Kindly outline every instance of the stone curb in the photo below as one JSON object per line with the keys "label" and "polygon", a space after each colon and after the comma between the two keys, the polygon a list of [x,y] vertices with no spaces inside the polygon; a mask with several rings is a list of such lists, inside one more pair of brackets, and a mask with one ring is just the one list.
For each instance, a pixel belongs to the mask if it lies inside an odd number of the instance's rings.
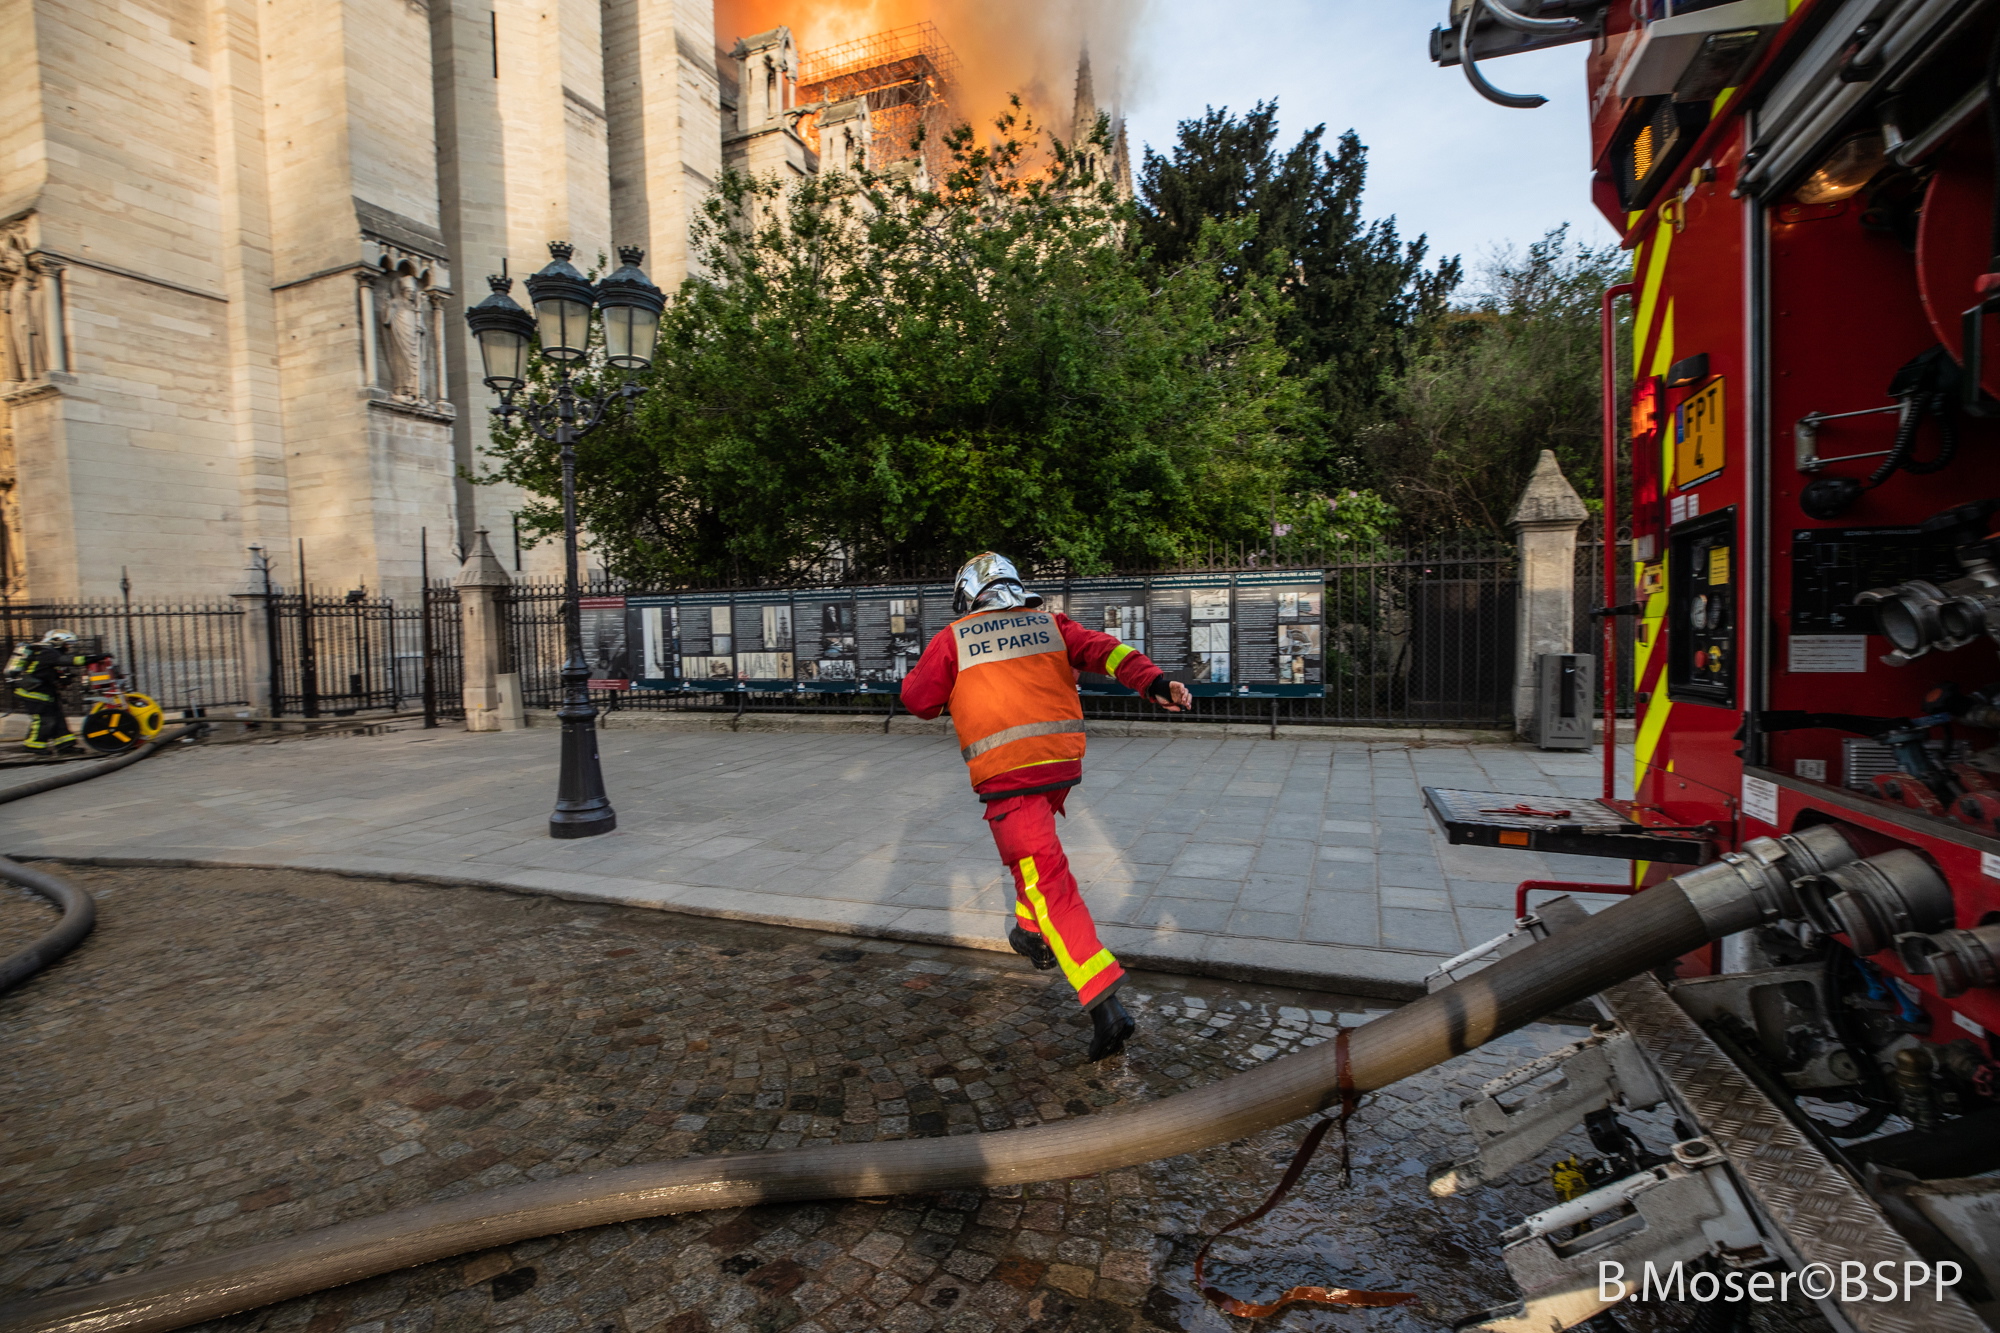
{"label": "stone curb", "polygon": [[[583,874],[524,869],[507,878],[490,879],[429,873],[369,864],[371,857],[309,857],[294,861],[211,858],[58,855],[30,853],[12,859],[120,867],[286,870],[549,897],[580,902],[603,903],[819,931],[823,933],[1010,953],[999,934],[955,929],[950,909],[931,909],[936,922],[928,925],[895,923],[914,912],[907,907],[881,907],[889,916],[872,921],[866,913],[836,921],[776,911],[752,912],[723,898],[741,899],[747,891],[702,889]],[[1106,923],[1099,932],[1123,963],[1135,969],[1404,1002],[1426,993],[1421,978],[1442,955],[1378,948],[1294,943],[1237,936],[1198,935],[1199,956],[1159,950],[1150,939],[1156,932]],[[594,891],[579,881],[597,881],[605,887]]]}

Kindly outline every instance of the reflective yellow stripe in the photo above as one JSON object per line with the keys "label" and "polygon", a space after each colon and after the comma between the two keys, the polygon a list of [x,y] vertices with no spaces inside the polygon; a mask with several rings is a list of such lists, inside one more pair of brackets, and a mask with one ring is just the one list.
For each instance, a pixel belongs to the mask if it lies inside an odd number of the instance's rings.
{"label": "reflective yellow stripe", "polygon": [[1039,878],[1033,857],[1026,857],[1021,860],[1022,889],[1032,905],[1044,939],[1049,943],[1067,980],[1080,993],[1091,980],[1116,961],[1108,949],[1102,948],[1094,955],[1080,963],[1073,958],[1066,942],[1055,928],[1049,914],[1046,901],[1039,889]]}
{"label": "reflective yellow stripe", "polygon": [[1086,732],[1085,722],[1081,718],[1031,723],[1003,729],[961,748],[962,758],[968,762],[979,755],[1014,741],[1042,735]]}
{"label": "reflective yellow stripe", "polygon": [[[1676,306],[1674,298],[1669,298],[1662,318],[1654,356],[1649,373],[1654,376],[1664,376],[1673,364],[1675,345],[1675,314]],[[1659,433],[1669,452],[1665,456],[1671,460],[1671,433],[1663,428]]]}
{"label": "reflective yellow stripe", "polygon": [[1641,286],[1634,312],[1633,347],[1635,365],[1652,330],[1666,263],[1674,233],[1671,225],[1663,226],[1656,224],[1651,237],[1642,244],[1643,258],[1635,255],[1635,276],[1642,269]]}
{"label": "reflective yellow stripe", "polygon": [[1124,659],[1132,654],[1134,650],[1130,645],[1122,643],[1107,656],[1104,674],[1115,675],[1117,669]]}

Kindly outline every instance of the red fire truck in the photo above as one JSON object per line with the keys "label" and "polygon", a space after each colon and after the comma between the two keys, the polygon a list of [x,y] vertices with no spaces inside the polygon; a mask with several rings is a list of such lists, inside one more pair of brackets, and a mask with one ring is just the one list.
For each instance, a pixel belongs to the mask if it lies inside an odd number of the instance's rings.
{"label": "red fire truck", "polygon": [[[1495,793],[1429,792],[1452,842],[1623,858],[1633,873],[1608,885],[1523,885],[1611,893],[1715,861],[1768,859],[1777,839],[1844,845],[1867,859],[1816,868],[1802,855],[1783,916],[1682,964],[1674,978],[1644,977],[1598,997],[1605,1022],[1579,1047],[1496,1083],[1465,1109],[1478,1152],[1433,1174],[1436,1191],[1464,1190],[1544,1154],[1580,1127],[1593,1145],[1556,1171],[1557,1206],[1510,1231],[1505,1252],[1525,1304],[1479,1317],[1482,1327],[1547,1331],[1602,1317],[1619,1288],[1595,1285],[1615,1262],[1628,1278],[1679,1261],[1717,1281],[1768,1273],[1842,1329],[2000,1329],[2000,596],[2000,0],[1454,0],[1431,50],[1485,98],[1529,112],[1542,98],[1496,86],[1495,58],[1573,42],[1587,54],[1594,201],[1632,253],[1632,281],[1605,294],[1605,575],[1603,604],[1606,723],[1621,674],[1636,688],[1636,782],[1619,790],[1607,744],[1603,800],[1583,802]],[[1953,1271],[1960,1279],[1882,1298],[1879,1274]],[[1630,315],[1629,356],[1613,339],[1620,315]],[[1665,1118],[1670,1146],[1641,1132]]]}

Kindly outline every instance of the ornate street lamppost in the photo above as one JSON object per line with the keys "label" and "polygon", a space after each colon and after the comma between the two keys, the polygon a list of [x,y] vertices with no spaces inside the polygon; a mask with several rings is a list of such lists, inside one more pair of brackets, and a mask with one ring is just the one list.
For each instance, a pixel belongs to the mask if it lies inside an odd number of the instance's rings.
{"label": "ornate street lamppost", "polygon": [[[571,244],[550,243],[552,262],[524,282],[535,312],[531,315],[510,298],[511,279],[491,277],[492,295],[467,311],[468,323],[480,346],[486,384],[502,399],[493,413],[506,423],[518,412],[530,431],[558,447],[561,467],[565,563],[566,660],[562,669],[563,703],[557,713],[562,729],[558,798],[550,819],[551,837],[580,838],[613,831],[617,818],[604,788],[595,733],[596,710],[588,694],[589,667],[582,648],[575,490],[575,443],[604,420],[613,405],[643,392],[628,374],[650,365],[664,305],[663,293],[638,269],[644,252],[631,246],[619,249],[622,266],[594,286],[570,264]],[[615,386],[590,395],[578,391],[572,376],[589,362],[592,308],[602,313],[604,361],[628,375]],[[526,386],[531,339],[539,339],[539,355],[556,368],[552,394],[516,401]]]}

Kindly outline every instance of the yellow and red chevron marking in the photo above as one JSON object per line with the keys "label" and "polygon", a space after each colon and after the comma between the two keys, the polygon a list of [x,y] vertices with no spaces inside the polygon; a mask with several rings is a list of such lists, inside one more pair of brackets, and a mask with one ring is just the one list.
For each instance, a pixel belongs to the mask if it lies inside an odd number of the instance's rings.
{"label": "yellow and red chevron marking", "polygon": [[[1638,376],[1662,375],[1672,363],[1674,347],[1673,297],[1668,293],[1662,301],[1674,228],[1657,222],[1634,249],[1634,273],[1638,288],[1634,311],[1632,364]],[[1633,671],[1635,688],[1640,694],[1635,741],[1635,798],[1644,782],[1646,770],[1655,763],[1672,705],[1660,685],[1666,656],[1659,652],[1666,608],[1665,577],[1655,579],[1635,633]],[[1668,431],[1660,431],[1659,476],[1671,476]],[[1635,586],[1644,587],[1643,564],[1635,567]],[[1659,559],[1664,574],[1665,552]]]}

